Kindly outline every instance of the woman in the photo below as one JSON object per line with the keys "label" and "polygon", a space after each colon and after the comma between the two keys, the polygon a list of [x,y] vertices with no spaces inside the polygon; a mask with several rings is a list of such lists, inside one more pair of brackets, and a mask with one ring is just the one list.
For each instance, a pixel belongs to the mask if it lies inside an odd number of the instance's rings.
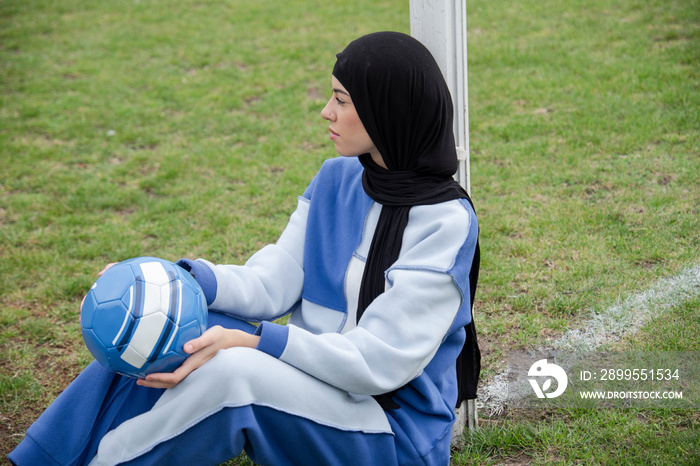
{"label": "woman", "polygon": [[[451,178],[458,165],[452,132],[452,102],[439,68],[426,48],[408,35],[383,31],[356,39],[337,58],[332,77],[332,97],[320,114],[329,122],[330,137],[341,157],[327,161],[306,190],[278,242],[255,253],[244,266],[212,264],[204,260],[182,260],[178,263],[193,274],[207,296],[212,328],[184,347],[191,355],[179,369],[170,374],[151,374],[138,382],[112,374],[92,363],[27,432],[27,438],[9,457],[17,464],[118,464],[217,464],[244,451],[259,464],[448,464],[451,428],[459,392],[456,361],[463,346],[473,358],[463,363],[475,376],[463,377],[472,396],[479,369],[471,311],[478,266],[477,221],[465,191]],[[290,312],[289,325],[283,327],[270,321]],[[262,322],[257,328],[245,322]]]}

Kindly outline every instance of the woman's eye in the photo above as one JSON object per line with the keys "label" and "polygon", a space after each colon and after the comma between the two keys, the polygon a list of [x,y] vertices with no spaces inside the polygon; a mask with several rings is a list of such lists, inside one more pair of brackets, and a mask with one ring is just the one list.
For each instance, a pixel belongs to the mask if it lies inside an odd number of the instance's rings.
{"label": "woman's eye", "polygon": [[346,103],[345,102],[339,98],[336,97],[336,101],[338,105],[342,105]]}

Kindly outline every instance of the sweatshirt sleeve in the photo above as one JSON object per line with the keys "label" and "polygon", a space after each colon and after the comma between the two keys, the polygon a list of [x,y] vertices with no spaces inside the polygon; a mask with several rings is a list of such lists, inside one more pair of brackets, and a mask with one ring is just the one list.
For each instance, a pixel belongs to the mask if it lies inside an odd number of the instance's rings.
{"label": "sweatshirt sleeve", "polygon": [[300,196],[297,208],[290,218],[289,223],[276,243],[266,246],[253,255],[244,265],[216,265],[203,259],[192,261],[184,259],[177,263],[193,273],[195,278],[203,289],[210,309],[249,321],[258,321],[274,319],[289,312],[300,301],[304,279],[304,243],[309,201]]}
{"label": "sweatshirt sleeve", "polygon": [[[353,393],[374,395],[388,392],[409,382],[419,375],[435,354],[450,328],[460,305],[460,296],[455,284],[445,276],[435,272],[420,272],[410,271],[402,278],[396,277],[400,283],[379,297],[365,312],[359,325],[345,334],[327,333],[316,335],[296,326],[281,326],[266,321],[257,329],[261,338],[258,348],[330,384]],[[426,295],[428,284],[440,299],[439,301]]]}
{"label": "sweatshirt sleeve", "polygon": [[261,339],[258,348],[330,384],[353,393],[374,395],[388,392],[404,385],[420,375],[436,354],[448,335],[469,322],[469,290],[460,286],[462,265],[456,265],[473,255],[477,230],[475,218],[467,215],[453,216],[429,215],[422,218],[418,209],[413,225],[418,227],[406,232],[400,258],[386,273],[387,289],[366,310],[357,326],[346,333],[327,333],[316,335],[293,325],[283,327],[266,321],[257,329]]}

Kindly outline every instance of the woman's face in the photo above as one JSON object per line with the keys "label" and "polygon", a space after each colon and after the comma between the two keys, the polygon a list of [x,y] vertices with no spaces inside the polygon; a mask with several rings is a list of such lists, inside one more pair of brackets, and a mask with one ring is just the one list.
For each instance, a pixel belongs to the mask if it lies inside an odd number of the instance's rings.
{"label": "woman's face", "polygon": [[321,112],[321,116],[329,121],[330,139],[334,142],[336,151],[342,156],[351,157],[369,153],[376,164],[386,169],[386,167],[379,152],[366,131],[362,122],[359,117],[348,92],[333,75],[332,80],[332,97]]}

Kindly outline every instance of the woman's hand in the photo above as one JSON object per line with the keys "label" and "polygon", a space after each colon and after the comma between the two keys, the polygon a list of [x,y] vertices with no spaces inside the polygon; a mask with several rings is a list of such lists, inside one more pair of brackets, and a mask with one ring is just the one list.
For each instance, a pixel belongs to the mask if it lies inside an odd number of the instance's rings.
{"label": "woman's hand", "polygon": [[177,370],[171,373],[154,373],[147,375],[145,379],[138,379],[137,384],[142,386],[154,388],[172,388],[180,382],[193,371],[215,356],[219,350],[234,347],[245,347],[256,348],[260,337],[238,330],[226,329],[220,326],[214,326],[206,331],[199,337],[188,342],[184,346],[184,351],[190,355]]}

